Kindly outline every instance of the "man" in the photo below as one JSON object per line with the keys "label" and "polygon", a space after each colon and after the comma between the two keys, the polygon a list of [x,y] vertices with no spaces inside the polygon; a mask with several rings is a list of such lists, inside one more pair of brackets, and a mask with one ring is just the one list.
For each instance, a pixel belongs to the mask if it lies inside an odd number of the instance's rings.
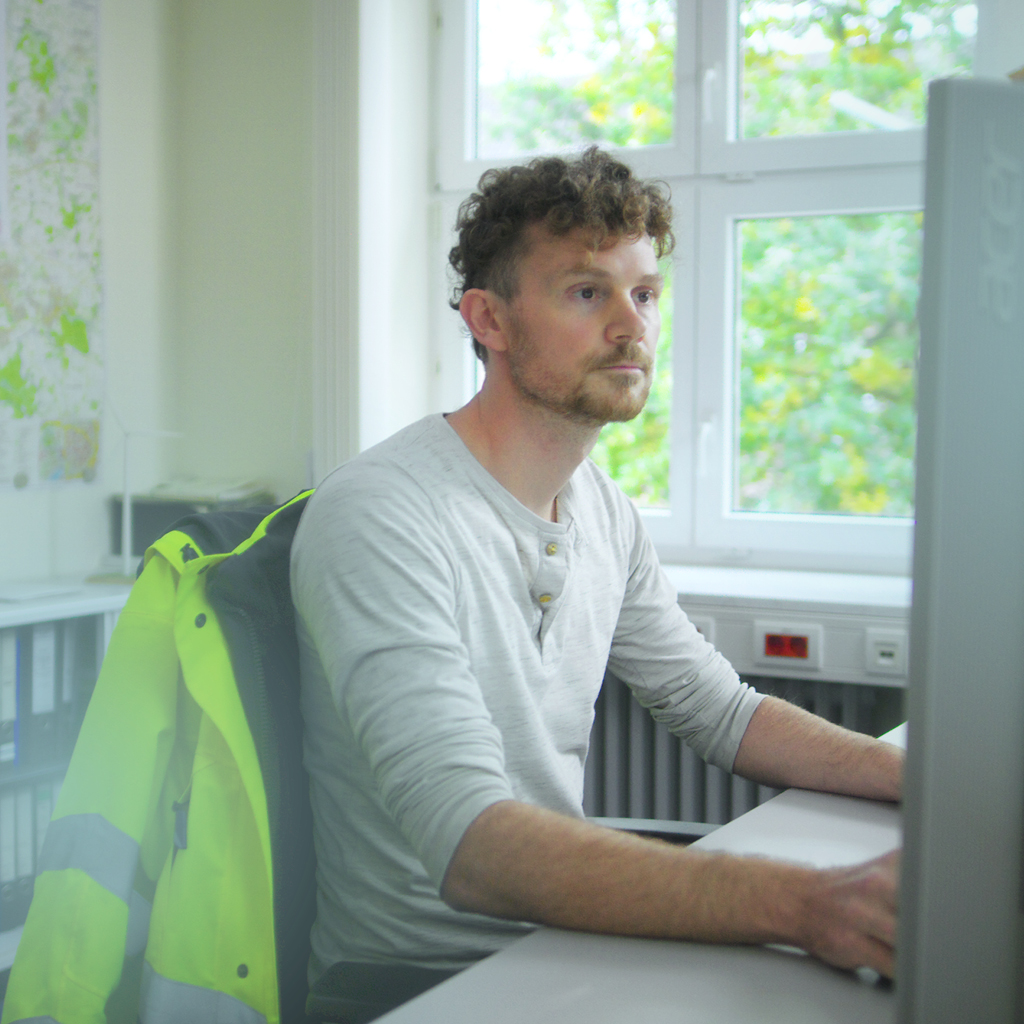
{"label": "man", "polygon": [[593,709],[607,663],[644,705],[710,761],[759,782],[898,800],[903,755],[889,745],[841,729],[747,687],[680,612],[636,511],[587,457],[604,423],[636,416],[648,395],[658,334],[659,256],[671,249],[670,208],[657,185],[636,180],[625,166],[594,148],[572,162],[554,158],[486,175],[461,212],[452,264],[459,276],[458,306],[487,370],[482,390],[461,410],[416,423],[332,473],[309,502],[292,551],[292,584],[298,619],[320,882],[311,976],[340,959],[457,968],[507,944],[535,922],[591,931],[713,941],[793,943],[836,965],[893,972],[896,884],[895,855],[849,870],[822,871],[764,860],[682,849],[595,827],[582,816],[583,769]]}

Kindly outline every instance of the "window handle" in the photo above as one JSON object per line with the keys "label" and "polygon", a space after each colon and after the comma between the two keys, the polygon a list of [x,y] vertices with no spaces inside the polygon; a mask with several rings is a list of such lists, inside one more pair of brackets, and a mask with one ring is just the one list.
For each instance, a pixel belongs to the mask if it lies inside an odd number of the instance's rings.
{"label": "window handle", "polygon": [[702,421],[699,428],[697,449],[697,469],[699,478],[705,478],[708,474],[708,454],[715,427],[715,416],[711,417]]}
{"label": "window handle", "polygon": [[704,72],[702,90],[703,122],[708,125],[714,123],[714,99],[720,75],[720,65],[716,64],[706,68]]}

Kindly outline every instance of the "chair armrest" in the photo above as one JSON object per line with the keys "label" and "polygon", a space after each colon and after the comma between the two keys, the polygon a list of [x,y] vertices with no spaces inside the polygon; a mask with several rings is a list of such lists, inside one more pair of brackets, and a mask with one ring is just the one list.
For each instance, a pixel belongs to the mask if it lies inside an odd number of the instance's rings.
{"label": "chair armrest", "polygon": [[674,843],[690,843],[707,835],[717,829],[718,825],[700,822],[653,819],[602,817],[596,817],[586,819],[598,825],[634,833],[647,838],[655,838]]}
{"label": "chair armrest", "polygon": [[334,1024],[367,1024],[378,1017],[456,974],[458,970],[439,970],[402,964],[380,964],[343,961],[335,964],[324,973],[312,988],[306,1001],[306,1015],[314,1020]]}

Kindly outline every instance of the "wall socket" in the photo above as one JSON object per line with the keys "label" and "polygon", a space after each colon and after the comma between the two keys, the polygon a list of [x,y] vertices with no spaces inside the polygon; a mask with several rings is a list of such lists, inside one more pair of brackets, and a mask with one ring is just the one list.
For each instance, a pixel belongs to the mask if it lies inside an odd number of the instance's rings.
{"label": "wall socket", "polygon": [[906,676],[908,667],[908,633],[904,630],[897,629],[867,628],[865,635],[865,668],[867,673],[875,675],[896,676]]}
{"label": "wall socket", "polygon": [[824,633],[822,625],[812,622],[756,619],[753,624],[754,660],[755,665],[769,666],[784,665],[788,668],[799,670],[821,670],[823,662],[823,649]]}

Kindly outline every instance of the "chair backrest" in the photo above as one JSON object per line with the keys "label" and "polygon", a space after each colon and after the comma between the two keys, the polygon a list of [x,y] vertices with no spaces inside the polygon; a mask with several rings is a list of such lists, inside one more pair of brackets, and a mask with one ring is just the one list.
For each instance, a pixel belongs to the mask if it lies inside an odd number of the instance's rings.
{"label": "chair backrest", "polygon": [[315,859],[308,776],[302,762],[303,727],[299,699],[298,649],[289,579],[290,550],[296,527],[309,496],[307,492],[275,510],[264,508],[240,509],[189,515],[171,527],[189,536],[203,554],[233,552],[250,537],[271,513],[261,537],[209,570],[205,591],[227,641],[236,683],[254,741],[264,781],[273,864],[275,940],[282,1024],[304,1022],[311,929],[316,909]]}
{"label": "chair backrest", "polygon": [[[209,571],[205,592],[228,643],[234,676],[259,758],[265,788],[273,859],[275,938],[282,1024],[307,1024],[310,1018],[347,1024],[365,1024],[458,972],[399,965],[335,963],[310,994],[307,979],[311,930],[316,914],[316,870],[309,779],[302,762],[303,721],[301,716],[298,649],[290,587],[290,548],[308,493],[277,509],[248,509],[192,515],[176,523],[173,528],[188,535],[203,554],[235,552]],[[242,550],[236,551],[271,514],[263,535]]]}

